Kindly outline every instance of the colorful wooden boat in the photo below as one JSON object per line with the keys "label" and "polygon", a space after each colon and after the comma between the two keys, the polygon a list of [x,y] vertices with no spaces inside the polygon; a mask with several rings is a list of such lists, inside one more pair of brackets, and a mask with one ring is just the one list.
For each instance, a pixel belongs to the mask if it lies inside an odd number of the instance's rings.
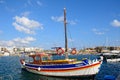
{"label": "colorful wooden boat", "polygon": [[84,59],[81,61],[77,61],[76,59],[72,59],[56,60],[52,60],[50,55],[46,54],[42,54],[44,53],[40,54],[29,55],[29,60],[30,58],[29,62],[25,62],[24,58],[23,60],[22,58],[20,61],[22,64],[23,68],[30,72],[39,74],[43,75],[52,76],[60,76],[58,77],[62,76],[60,77],[69,76],[88,76],[97,74],[99,70],[101,63],[101,61],[97,60],[89,61],[88,59]]}
{"label": "colorful wooden boat", "polygon": [[[60,59],[56,60],[52,59],[52,55],[47,54],[45,53],[35,54],[29,55],[29,59],[27,62],[26,60],[22,58],[20,61],[22,65],[23,68],[30,72],[43,75],[50,76],[56,76],[63,77],[67,76],[65,77],[80,76],[88,76],[97,74],[99,71],[99,69],[101,65],[101,60],[96,60],[98,59],[92,60],[92,61],[88,59],[84,59],[79,61],[75,59],[69,59],[68,56],[67,40],[66,23],[67,23],[66,20],[66,9],[64,9],[64,18],[65,34],[65,50],[64,52],[61,48],[57,48],[57,53],[60,55],[64,53],[65,53],[66,58],[62,60],[58,60]],[[74,55],[76,52],[75,48],[74,47],[73,51],[71,51]]]}

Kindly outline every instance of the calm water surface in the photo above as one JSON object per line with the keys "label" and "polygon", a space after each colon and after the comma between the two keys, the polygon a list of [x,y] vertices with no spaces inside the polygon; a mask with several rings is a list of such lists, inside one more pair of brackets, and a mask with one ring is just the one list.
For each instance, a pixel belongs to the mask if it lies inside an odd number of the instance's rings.
{"label": "calm water surface", "polygon": [[[51,77],[41,76],[36,74],[30,73],[21,69],[21,66],[19,61],[19,57],[17,56],[9,56],[5,57],[0,57],[0,80],[90,80],[90,78],[77,78],[79,77],[75,78],[63,78]],[[116,77],[120,74],[120,62],[115,62],[117,63],[103,63],[101,67],[100,72],[95,76],[95,80],[103,80],[104,76],[107,75],[112,75]]]}

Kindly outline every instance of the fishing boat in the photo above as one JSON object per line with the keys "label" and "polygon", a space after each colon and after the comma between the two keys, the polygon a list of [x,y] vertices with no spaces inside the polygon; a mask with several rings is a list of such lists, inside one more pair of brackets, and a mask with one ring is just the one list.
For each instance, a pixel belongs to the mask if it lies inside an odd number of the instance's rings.
{"label": "fishing boat", "polygon": [[[20,61],[22,65],[22,68],[30,72],[42,75],[49,76],[65,77],[82,76],[89,76],[96,75],[99,71],[102,61],[97,59],[93,60],[88,60],[90,59],[85,58],[81,60],[77,60],[76,58],[74,59],[70,59],[68,56],[68,46],[67,41],[68,43],[67,38],[67,33],[66,29],[67,31],[66,23],[67,25],[66,18],[66,8],[64,8],[64,22],[65,38],[65,49],[64,51],[61,47],[57,47],[56,50],[58,55],[64,54],[65,55],[65,59],[54,59],[53,60],[52,55],[45,53],[38,53],[29,55],[29,60],[26,61],[24,58],[21,58]],[[76,50],[74,47],[73,50],[71,52],[74,56],[76,52]]]}
{"label": "fishing boat", "polygon": [[109,62],[120,62],[120,51],[114,50],[107,53],[104,53],[102,54],[104,61]]}

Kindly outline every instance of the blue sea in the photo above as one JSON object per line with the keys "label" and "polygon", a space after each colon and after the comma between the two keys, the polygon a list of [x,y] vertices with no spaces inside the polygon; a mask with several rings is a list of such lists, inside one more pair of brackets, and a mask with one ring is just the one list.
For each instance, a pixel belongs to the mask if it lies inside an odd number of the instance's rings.
{"label": "blue sea", "polygon": [[[120,76],[120,62],[116,62],[112,63],[103,62],[102,67],[101,65],[100,72],[96,75],[94,76],[94,79],[93,78],[93,77],[91,78],[87,77],[81,78],[82,77],[67,78],[67,77],[65,78],[51,77],[39,75],[28,72],[21,69],[21,65],[19,61],[20,58],[17,56],[2,56],[4,57],[0,57],[0,80],[98,80],[104,80],[104,76],[107,75],[111,75],[117,77],[119,74]],[[85,58],[89,56],[90,59],[90,56],[91,56],[91,60],[92,59],[96,57],[94,56],[88,55],[87,56],[85,55],[81,55],[77,56],[78,59],[85,57],[83,58]],[[76,56],[71,56],[71,58],[72,58],[76,57]]]}

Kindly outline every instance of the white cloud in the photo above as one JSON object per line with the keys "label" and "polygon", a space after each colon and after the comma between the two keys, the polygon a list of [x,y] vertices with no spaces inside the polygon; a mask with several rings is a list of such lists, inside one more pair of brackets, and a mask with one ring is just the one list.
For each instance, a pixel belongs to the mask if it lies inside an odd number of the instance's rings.
{"label": "white cloud", "polygon": [[27,0],[27,3],[26,1],[25,6],[33,7],[42,6],[43,5],[42,2],[41,2],[38,0],[37,1],[31,0]]}
{"label": "white cloud", "polygon": [[95,32],[95,34],[100,35],[106,34],[103,32]]}
{"label": "white cloud", "polygon": [[40,1],[36,1],[36,3],[40,6],[42,6],[42,3]]}
{"label": "white cloud", "polygon": [[13,22],[13,27],[14,25],[15,29],[21,32],[23,32],[29,34],[35,34],[35,29],[39,28],[42,29],[43,29],[43,28],[42,24],[37,21],[28,19],[28,18],[23,16],[23,17],[16,16],[15,18],[14,16],[15,22]]}
{"label": "white cloud", "polygon": [[92,31],[96,32],[98,30],[95,28],[93,28]]}
{"label": "white cloud", "polygon": [[120,21],[119,21],[115,19],[115,20],[112,21],[111,25],[115,27],[120,27]]}
{"label": "white cloud", "polygon": [[5,9],[9,12],[15,12],[16,10],[17,9],[7,6],[5,6]]}
{"label": "white cloud", "polygon": [[1,29],[0,31],[0,35],[2,33]]}
{"label": "white cloud", "polygon": [[32,37],[28,37],[24,38],[23,39],[21,38],[17,38],[13,39],[14,42],[25,43],[23,44],[28,44],[33,41],[34,41],[36,40]]}
{"label": "white cloud", "polygon": [[72,25],[78,24],[75,22],[77,21],[70,20],[72,21],[67,22],[70,23]]}
{"label": "white cloud", "polygon": [[[53,21],[60,22],[64,22],[64,16],[52,16],[51,18]],[[68,24],[75,25],[76,23],[76,21],[72,20],[66,20]]]}
{"label": "white cloud", "polygon": [[74,42],[74,40],[72,39],[68,39],[69,42]]}
{"label": "white cloud", "polygon": [[28,5],[33,6],[33,5],[31,1],[32,0],[28,0],[27,3]]}
{"label": "white cloud", "polygon": [[2,4],[6,2],[4,0],[0,0],[0,4]]}
{"label": "white cloud", "polygon": [[115,40],[115,42],[120,42],[120,40]]}
{"label": "white cloud", "polygon": [[25,17],[29,16],[30,12],[28,11],[24,12],[20,14]]}
{"label": "white cloud", "polygon": [[62,16],[56,17],[58,16],[54,17],[56,16],[52,16],[51,19],[54,21],[59,22],[63,22],[64,21],[64,17]]}
{"label": "white cloud", "polygon": [[13,24],[15,27],[15,29],[21,32],[24,32],[28,34],[34,34],[36,33],[32,30],[23,26],[16,24],[18,23],[13,23]]}
{"label": "white cloud", "polygon": [[106,30],[99,30],[95,28],[92,29],[92,30],[95,34],[100,35],[106,34],[105,33]]}
{"label": "white cloud", "polygon": [[26,37],[24,38],[16,38],[12,40],[6,41],[0,41],[0,46],[12,46],[10,47],[14,46],[18,47],[22,46],[26,46],[30,44],[32,42],[36,40],[35,38],[31,37]]}

